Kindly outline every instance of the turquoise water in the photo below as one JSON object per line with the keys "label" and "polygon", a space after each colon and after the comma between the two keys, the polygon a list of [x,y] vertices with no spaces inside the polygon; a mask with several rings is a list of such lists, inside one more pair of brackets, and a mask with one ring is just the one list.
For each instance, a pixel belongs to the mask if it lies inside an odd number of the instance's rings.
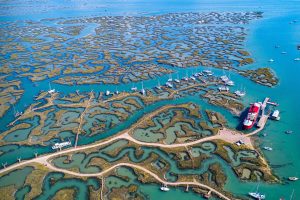
{"label": "turquoise water", "polygon": [[[149,15],[173,12],[230,11],[251,11],[255,10],[264,11],[264,18],[253,22],[248,26],[249,30],[245,48],[250,51],[256,62],[252,65],[244,67],[250,69],[258,67],[269,66],[274,70],[280,81],[278,86],[271,88],[258,85],[238,75],[231,74],[231,78],[245,87],[248,93],[244,100],[244,104],[263,99],[267,95],[280,104],[281,118],[279,122],[268,122],[264,131],[268,137],[260,138],[261,146],[267,145],[272,147],[273,151],[264,153],[276,175],[283,179],[289,176],[300,176],[300,153],[299,149],[300,141],[300,126],[298,114],[300,110],[299,102],[300,94],[300,62],[295,62],[293,58],[300,57],[300,51],[296,51],[296,45],[300,44],[300,5],[300,1],[276,1],[272,0],[264,1],[239,1],[235,0],[227,1],[216,0],[212,1],[207,0],[203,1],[190,0],[186,1],[157,0],[149,2],[144,2],[140,0],[116,1],[112,2],[106,1],[100,3],[96,0],[85,2],[78,0],[73,2],[56,0],[51,2],[37,1],[33,4],[29,1],[1,2],[0,6],[13,5],[10,9],[0,11],[0,21],[30,19],[35,20],[47,18],[107,15]],[[142,116],[144,112],[149,112],[168,103],[180,103],[192,101],[203,107],[219,111],[230,121],[229,126],[235,128],[238,121],[223,109],[212,106],[199,99],[192,97],[187,97],[183,99],[172,100],[172,102],[160,102],[150,106],[130,117],[126,124],[122,124],[117,128],[109,131],[104,134],[83,140],[82,144],[107,137],[125,128]],[[295,199],[300,198],[300,182],[271,185],[261,183],[260,190],[266,194],[268,199],[278,199],[283,196],[287,199],[292,190],[295,189]],[[8,151],[0,159],[12,164],[21,154],[23,159],[32,157],[35,151],[42,153],[51,150],[46,147],[19,147],[12,146],[1,147],[1,151]],[[151,199],[169,199],[199,199],[199,195],[184,192],[178,189],[162,194],[157,190],[157,186],[149,185],[142,185],[141,190],[150,195]],[[239,181],[232,172],[228,172],[229,177],[225,189],[239,195],[244,195],[255,187],[256,183],[247,183]],[[26,91],[21,100],[16,106],[16,110],[22,110],[25,104],[29,105],[33,98],[39,91],[48,89],[48,80],[39,83],[38,90],[30,89]],[[72,92],[79,88],[73,86],[64,86],[53,84],[59,91]],[[80,91],[99,91],[98,86],[80,86]],[[1,124],[8,124],[13,118],[11,111],[5,118],[1,119]],[[32,88],[32,83],[26,79],[22,79],[23,87]],[[122,84],[117,89],[122,90],[129,90],[132,84]],[[144,81],[144,87],[154,87],[153,81]],[[101,91],[115,88],[114,85],[101,86]],[[288,135],[284,134],[284,130],[293,130],[294,134]],[[163,82],[169,79],[167,75],[159,79]],[[78,193],[79,197],[84,197],[85,188],[82,193]],[[288,23],[295,19],[299,21],[292,24]],[[267,61],[271,58],[275,60],[272,64]],[[69,182],[62,182],[61,185],[67,185]],[[273,48],[278,44],[280,48]],[[280,53],[285,50],[287,54]],[[0,127],[2,131],[5,126]],[[55,188],[50,192],[53,194]],[[76,187],[85,187],[80,185]],[[14,7],[17,2],[18,6]],[[14,149],[11,153],[8,152]]]}

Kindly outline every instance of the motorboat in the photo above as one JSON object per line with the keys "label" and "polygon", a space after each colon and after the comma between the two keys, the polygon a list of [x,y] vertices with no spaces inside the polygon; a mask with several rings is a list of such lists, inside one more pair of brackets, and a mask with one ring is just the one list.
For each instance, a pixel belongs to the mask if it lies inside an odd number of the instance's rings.
{"label": "motorboat", "polygon": [[166,192],[170,190],[167,186],[168,185],[164,185],[160,187],[160,190]]}
{"label": "motorboat", "polygon": [[166,82],[166,86],[170,88],[173,88],[173,86],[170,82]]}
{"label": "motorboat", "polygon": [[270,151],[274,150],[270,147],[265,146],[265,147],[262,148],[266,150],[268,151]]}
{"label": "motorboat", "polygon": [[132,87],[131,90],[133,91],[137,91],[137,87]]}
{"label": "motorboat", "polygon": [[247,92],[238,90],[234,92],[236,95],[240,97],[244,97],[246,94],[246,93]]}
{"label": "motorboat", "polygon": [[288,180],[292,181],[296,181],[300,179],[297,177],[288,177]]}
{"label": "motorboat", "polygon": [[259,185],[258,184],[256,191],[257,192],[249,192],[248,195],[255,199],[260,200],[262,200],[266,198],[266,196],[265,195],[258,192]]}
{"label": "motorboat", "polygon": [[224,91],[228,92],[229,91],[229,87],[225,86],[221,86],[218,88],[220,92]]}

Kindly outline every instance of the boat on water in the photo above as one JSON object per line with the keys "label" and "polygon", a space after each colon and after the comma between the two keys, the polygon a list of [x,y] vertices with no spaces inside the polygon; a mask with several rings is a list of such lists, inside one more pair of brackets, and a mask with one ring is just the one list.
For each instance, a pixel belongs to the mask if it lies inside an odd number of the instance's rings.
{"label": "boat on water", "polygon": [[282,50],[281,54],[287,54],[287,52],[283,51]]}
{"label": "boat on water", "polygon": [[234,82],[231,80],[229,80],[224,83],[229,86],[234,86]]}
{"label": "boat on water", "polygon": [[279,112],[280,114],[279,110],[276,110],[272,113],[271,118],[271,119],[278,120],[280,120]]}
{"label": "boat on water", "polygon": [[203,73],[208,76],[212,76],[213,74],[214,73],[210,70],[203,70]]}
{"label": "boat on water", "polygon": [[300,58],[295,58],[294,61],[300,61]]}
{"label": "boat on water", "polygon": [[22,115],[24,113],[22,112],[17,111],[15,114],[15,117],[18,117]]}
{"label": "boat on water", "polygon": [[158,80],[158,85],[154,87],[157,88],[155,89],[161,90],[161,86],[159,81]]}
{"label": "boat on water", "polygon": [[292,130],[288,130],[284,132],[287,134],[292,134],[294,132]]}
{"label": "boat on water", "polygon": [[248,192],[249,196],[253,197],[254,199],[261,200],[265,199],[265,195],[263,194],[261,194],[257,192],[249,192],[249,194]]}
{"label": "boat on water", "polygon": [[195,81],[197,79],[193,76],[191,76],[190,79]]}
{"label": "boat on water", "polygon": [[297,177],[288,177],[288,180],[292,181],[296,181],[300,179]]}
{"label": "boat on water", "polygon": [[229,80],[229,78],[225,75],[223,75],[219,78],[224,82],[230,81]]}
{"label": "boat on water", "polygon": [[49,92],[47,93],[51,94],[55,93],[55,89],[52,89],[47,91]]}
{"label": "boat on water", "polygon": [[49,88],[48,93],[51,94],[55,93],[55,89],[53,89],[52,90],[51,85],[49,81]]}
{"label": "boat on water", "polygon": [[251,129],[256,122],[260,109],[261,105],[259,103],[255,103],[251,105],[248,112],[246,117],[243,122],[243,129]]}
{"label": "boat on water", "polygon": [[143,81],[142,84],[142,90],[141,88],[140,92],[142,95],[146,95],[146,91],[143,86]]}
{"label": "boat on water", "polygon": [[119,93],[118,89],[116,88],[115,94],[118,95]]}
{"label": "boat on water", "polygon": [[182,80],[187,81],[188,81],[188,77],[183,77]]}
{"label": "boat on water", "polygon": [[237,96],[242,97],[243,97],[247,94],[246,93],[245,91],[238,90],[234,92]]}
{"label": "boat on water", "polygon": [[14,104],[11,105],[13,105],[14,115],[16,117],[18,117],[22,115],[24,113],[22,112],[16,111]]}
{"label": "boat on water", "polygon": [[229,92],[227,91],[229,91],[229,87],[225,86],[221,86],[218,88],[220,92],[223,91]]}
{"label": "boat on water", "polygon": [[258,184],[256,191],[257,192],[249,192],[248,195],[255,199],[260,200],[262,200],[266,198],[266,196],[265,195],[258,192],[259,185]]}
{"label": "boat on water", "polygon": [[170,74],[168,81],[168,82],[172,82],[172,80],[173,80],[171,75]]}
{"label": "boat on water", "polygon": [[269,62],[274,62],[274,60],[273,59],[269,59]]}
{"label": "boat on water", "polygon": [[137,91],[137,87],[134,86],[130,89],[133,91]]}
{"label": "boat on water", "polygon": [[180,83],[179,76],[177,73],[177,78],[173,80],[177,83]]}
{"label": "boat on water", "polygon": [[173,86],[170,82],[166,82],[166,86],[170,88],[173,88]]}
{"label": "boat on water", "polygon": [[65,142],[59,143],[55,143],[52,147],[53,150],[62,148],[63,147],[71,145],[71,142],[69,141]]}
{"label": "boat on water", "polygon": [[108,96],[110,95],[110,91],[108,90],[106,90],[105,95]]}
{"label": "boat on water", "polygon": [[262,148],[269,151],[270,151],[274,150],[270,147],[265,146],[265,147]]}
{"label": "boat on water", "polygon": [[166,192],[170,190],[167,186],[168,185],[164,185],[160,187],[160,190]]}
{"label": "boat on water", "polygon": [[143,95],[147,94],[146,93],[145,89],[141,89],[140,93]]}

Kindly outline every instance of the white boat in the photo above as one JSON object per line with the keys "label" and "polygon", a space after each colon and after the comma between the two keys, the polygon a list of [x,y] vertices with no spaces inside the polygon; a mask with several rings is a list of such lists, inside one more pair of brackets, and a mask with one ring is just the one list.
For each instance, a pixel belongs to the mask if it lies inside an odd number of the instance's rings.
{"label": "white boat", "polygon": [[132,87],[131,90],[133,91],[137,91],[137,87]]}
{"label": "white boat", "polygon": [[177,77],[174,81],[177,83],[180,83],[179,76],[177,73]]}
{"label": "white boat", "polygon": [[300,179],[297,177],[289,177],[288,179],[291,181],[296,181]]}
{"label": "white boat", "polygon": [[219,89],[219,91],[224,91],[228,92],[229,91],[229,87],[225,86],[221,86],[217,89]]}
{"label": "white boat", "polygon": [[267,197],[263,194],[260,194],[258,191],[259,186],[258,184],[256,191],[257,192],[250,192],[247,194],[255,199],[260,200],[266,199],[265,198]]}
{"label": "white boat", "polygon": [[255,192],[249,192],[249,194],[248,192],[249,196],[253,197],[254,199],[261,200],[265,199],[265,195]]}
{"label": "white boat", "polygon": [[195,81],[197,79],[193,76],[192,76],[189,78]]}
{"label": "white boat", "polygon": [[287,52],[283,51],[282,50],[281,54],[287,54]]}
{"label": "white boat", "polygon": [[155,88],[159,90],[161,90],[161,86],[159,81],[158,80],[158,84]]}
{"label": "white boat", "polygon": [[115,94],[118,95],[119,93],[118,88],[117,90],[117,86],[116,89]]}
{"label": "white boat", "polygon": [[280,120],[279,111],[280,110],[276,110],[272,113],[271,118],[275,120]]}
{"label": "white boat", "polygon": [[14,104],[11,105],[13,105],[14,115],[16,117],[18,117],[22,115],[24,113],[22,112],[16,111],[15,108]]}
{"label": "white boat", "polygon": [[274,150],[270,147],[265,146],[265,147],[262,148],[269,151],[270,151]]}
{"label": "white boat", "polygon": [[229,81],[229,78],[225,75],[224,75],[220,77],[223,82],[225,82]]}
{"label": "white boat", "polygon": [[69,141],[65,142],[59,143],[55,143],[52,147],[53,150],[62,148],[63,147],[71,145],[71,142]]}
{"label": "white boat", "polygon": [[52,89],[47,91],[49,92],[47,93],[51,94],[55,93],[55,89]]}
{"label": "white boat", "polygon": [[208,73],[212,73],[212,71],[208,70],[203,70],[203,72],[207,74]]}
{"label": "white boat", "polygon": [[51,85],[49,81],[49,88],[48,93],[51,94],[55,93],[55,89],[51,89]]}
{"label": "white boat", "polygon": [[22,115],[24,113],[20,112],[17,111],[15,114],[15,117],[18,117]]}
{"label": "white boat", "polygon": [[188,81],[188,77],[183,77],[182,80],[187,81]]}
{"label": "white boat", "polygon": [[234,86],[234,82],[230,80],[229,80],[224,83],[229,86]]}
{"label": "white boat", "polygon": [[166,82],[166,86],[170,88],[173,88],[173,86],[170,82]]}
{"label": "white boat", "polygon": [[164,185],[160,187],[160,190],[166,192],[170,190],[166,185]]}
{"label": "white boat", "polygon": [[203,74],[204,73],[208,76],[212,76],[213,74],[214,73],[210,70],[203,70]]}
{"label": "white boat", "polygon": [[268,63],[269,62],[274,62],[274,60],[273,59],[269,59]]}
{"label": "white boat", "polygon": [[105,95],[108,96],[110,95],[110,91],[108,90],[106,90]]}
{"label": "white boat", "polygon": [[300,58],[295,58],[294,61],[300,61]]}
{"label": "white boat", "polygon": [[141,89],[140,93],[143,95],[147,94],[146,93],[145,89]]}
{"label": "white boat", "polygon": [[146,94],[146,91],[143,86],[143,81],[142,84],[142,88],[140,92],[143,96],[144,95]]}
{"label": "white boat", "polygon": [[244,97],[246,94],[246,93],[247,92],[238,90],[234,92],[236,95],[240,97]]}

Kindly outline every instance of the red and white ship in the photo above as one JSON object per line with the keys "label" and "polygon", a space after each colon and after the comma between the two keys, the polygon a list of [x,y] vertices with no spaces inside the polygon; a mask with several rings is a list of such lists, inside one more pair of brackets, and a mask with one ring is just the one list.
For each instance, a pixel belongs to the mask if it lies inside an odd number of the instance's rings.
{"label": "red and white ship", "polygon": [[243,124],[243,129],[248,129],[252,128],[256,121],[260,110],[261,105],[259,103],[255,103],[251,105],[248,112],[247,117],[244,119]]}

